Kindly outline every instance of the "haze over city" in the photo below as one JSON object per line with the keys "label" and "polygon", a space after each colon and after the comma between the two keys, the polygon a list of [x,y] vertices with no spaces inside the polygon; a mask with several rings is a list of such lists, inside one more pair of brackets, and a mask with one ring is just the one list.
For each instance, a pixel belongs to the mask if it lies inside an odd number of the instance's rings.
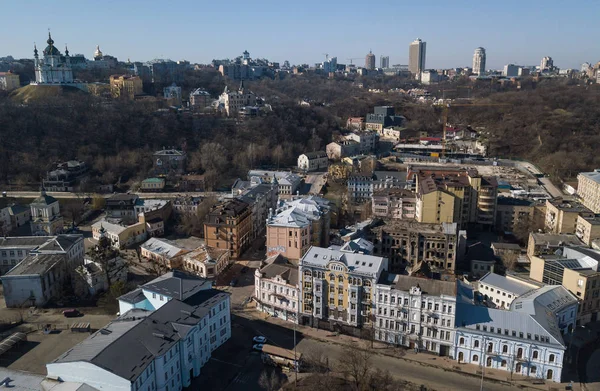
{"label": "haze over city", "polygon": [[499,69],[506,63],[537,64],[543,56],[552,56],[556,65],[562,68],[579,68],[582,62],[596,62],[600,53],[600,41],[582,38],[600,35],[600,27],[596,19],[600,11],[600,3],[596,1],[578,1],[579,7],[565,7],[565,2],[547,1],[542,5],[514,0],[499,3],[462,1],[450,3],[441,1],[415,2],[382,1],[374,4],[355,1],[339,2],[320,2],[312,0],[294,5],[270,0],[252,4],[236,0],[226,3],[184,0],[173,4],[157,1],[123,1],[83,2],[71,0],[56,2],[32,0],[4,3],[2,14],[19,15],[28,20],[25,27],[22,18],[6,17],[0,27],[3,38],[0,56],[11,55],[17,58],[31,58],[34,41],[43,46],[48,27],[61,50],[67,42],[71,53],[81,53],[90,58],[97,44],[105,52],[122,59],[144,61],[156,58],[185,59],[194,63],[209,63],[212,59],[236,57],[247,49],[253,58],[267,58],[272,61],[313,64],[324,60],[324,52],[337,57],[339,63],[347,63],[347,58],[364,57],[371,49],[376,56],[390,56],[390,64],[407,64],[409,43],[418,37],[427,42],[427,67],[438,68],[470,66],[474,48],[481,46],[487,48],[487,68]]}

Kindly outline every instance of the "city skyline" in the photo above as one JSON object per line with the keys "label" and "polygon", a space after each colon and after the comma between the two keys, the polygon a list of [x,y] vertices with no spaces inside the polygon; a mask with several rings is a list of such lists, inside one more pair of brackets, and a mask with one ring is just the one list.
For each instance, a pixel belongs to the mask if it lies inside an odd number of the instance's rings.
{"label": "city skyline", "polygon": [[[309,1],[300,11],[276,7],[272,0],[264,2],[273,5],[256,9],[235,0],[233,5],[238,11],[234,14],[216,4],[199,4],[185,0],[172,7],[165,8],[157,1],[130,1],[128,8],[114,1],[83,5],[73,0],[64,0],[57,5],[37,0],[29,0],[26,7],[21,3],[8,3],[2,8],[5,15],[26,15],[27,24],[17,17],[7,18],[0,28],[0,33],[11,38],[3,43],[1,56],[11,55],[17,58],[33,58],[33,43],[43,44],[49,27],[59,49],[68,43],[71,54],[80,53],[91,59],[97,44],[106,53],[117,57],[122,61],[146,61],[156,58],[185,59],[193,63],[210,63],[211,59],[234,58],[247,49],[253,58],[264,58],[281,63],[287,59],[293,64],[307,63],[313,65],[323,61],[322,53],[329,53],[341,63],[349,63],[348,58],[364,57],[370,48],[375,56],[390,56],[390,64],[408,64],[408,45],[418,37],[427,42],[427,68],[446,68],[471,66],[473,50],[480,46],[486,48],[488,69],[501,69],[505,64],[537,65],[544,56],[551,56],[558,67],[579,69],[582,62],[594,63],[600,60],[600,43],[590,40],[574,45],[571,37],[578,34],[593,36],[600,32],[592,17],[600,10],[600,4],[591,3],[585,13],[548,5],[542,9],[519,3],[519,13],[511,12],[510,2],[500,9],[487,4],[472,4],[461,0],[452,9],[443,3],[402,5],[384,0],[385,12],[380,23],[390,25],[385,34],[380,36],[351,34],[345,21],[358,17],[365,10],[360,7],[339,7]],[[394,14],[402,9],[404,14],[430,14],[426,24],[412,20],[394,23]],[[349,33],[324,36],[321,32],[336,28]],[[251,31],[256,40],[239,39]],[[328,16],[331,10],[339,16],[333,23]],[[198,27],[211,34],[195,34]],[[536,34],[535,44],[525,37]],[[96,21],[102,28],[94,27],[90,20]],[[544,36],[537,34],[542,24]],[[453,23],[440,23],[451,18]],[[599,53],[596,59],[591,53]]]}

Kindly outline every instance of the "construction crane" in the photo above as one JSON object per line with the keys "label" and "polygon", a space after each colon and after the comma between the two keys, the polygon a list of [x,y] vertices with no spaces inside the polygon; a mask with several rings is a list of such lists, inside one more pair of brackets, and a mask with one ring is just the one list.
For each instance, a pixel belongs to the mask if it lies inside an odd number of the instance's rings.
{"label": "construction crane", "polygon": [[491,103],[450,103],[443,105],[443,111],[442,115],[443,119],[443,130],[442,147],[441,158],[444,158],[446,153],[447,128],[448,118],[448,114],[451,107],[491,107],[512,106],[511,104]]}
{"label": "construction crane", "polygon": [[348,58],[346,59],[350,61],[350,65],[354,64],[351,62],[354,60],[362,59],[362,57],[357,57],[359,58]]}
{"label": "construction crane", "polygon": [[323,53],[324,57],[325,55],[326,61],[326,63],[329,59],[329,54],[327,53]]}

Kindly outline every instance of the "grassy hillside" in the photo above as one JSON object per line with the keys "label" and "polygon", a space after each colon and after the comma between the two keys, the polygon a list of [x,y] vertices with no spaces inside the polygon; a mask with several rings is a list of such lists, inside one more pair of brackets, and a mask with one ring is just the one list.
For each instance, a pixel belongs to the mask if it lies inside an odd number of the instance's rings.
{"label": "grassy hillside", "polygon": [[81,94],[88,94],[76,87],[68,86],[43,86],[29,85],[24,87],[23,87],[16,90],[11,93],[10,98],[14,101],[21,103],[28,103],[50,99],[58,97],[64,97],[75,96]]}

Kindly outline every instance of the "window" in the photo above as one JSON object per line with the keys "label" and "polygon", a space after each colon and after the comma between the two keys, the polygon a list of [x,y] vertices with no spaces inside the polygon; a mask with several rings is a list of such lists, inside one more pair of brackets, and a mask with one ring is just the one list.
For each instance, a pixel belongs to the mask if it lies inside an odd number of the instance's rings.
{"label": "window", "polygon": [[531,375],[535,375],[537,371],[537,370],[536,366],[531,366],[530,369],[530,373]]}
{"label": "window", "polygon": [[508,353],[508,345],[503,345],[502,352],[504,354]]}
{"label": "window", "polygon": [[518,348],[517,354],[517,358],[519,358],[519,359],[523,357],[523,348]]}
{"label": "window", "polygon": [[549,357],[549,362],[554,363],[555,361],[555,356],[554,354],[550,354]]}
{"label": "window", "polygon": [[532,354],[532,359],[538,359],[538,356],[539,354],[537,350],[534,350]]}
{"label": "window", "polygon": [[473,346],[474,348],[478,348],[479,346],[479,340],[475,340]]}
{"label": "window", "polygon": [[472,361],[474,362],[478,362],[479,360],[479,359],[478,355],[473,355],[473,357]]}

